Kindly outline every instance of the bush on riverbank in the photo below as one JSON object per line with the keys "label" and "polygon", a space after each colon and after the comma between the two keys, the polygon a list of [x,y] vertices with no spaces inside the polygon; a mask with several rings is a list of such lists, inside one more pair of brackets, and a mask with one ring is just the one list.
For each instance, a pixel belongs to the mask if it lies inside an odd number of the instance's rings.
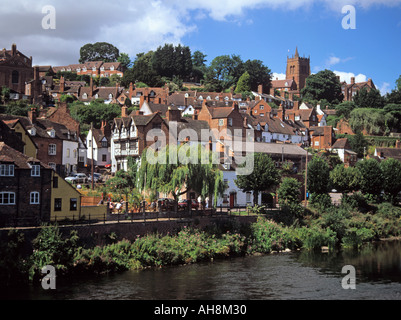
{"label": "bush on riverbank", "polygon": [[[123,240],[101,247],[87,249],[80,247],[77,234],[73,231],[67,239],[62,238],[57,226],[44,227],[33,243],[34,251],[28,259],[23,259],[20,253],[23,239],[16,231],[11,232],[6,240],[0,245],[0,266],[2,285],[14,285],[16,277],[24,283],[29,277],[31,281],[41,275],[41,268],[46,265],[52,265],[56,268],[58,276],[77,274],[97,274],[155,267],[160,267],[208,261],[212,259],[255,254],[264,254],[277,251],[304,249],[309,250],[319,250],[323,247],[352,247],[357,248],[367,242],[385,237],[401,236],[401,208],[388,203],[374,205],[361,202],[356,198],[354,202],[348,199],[339,207],[331,206],[320,212],[305,209],[302,216],[291,217],[282,215],[291,215],[291,210],[269,215],[260,210],[257,222],[250,225],[240,225],[234,220],[222,225],[212,225],[202,230],[186,227],[174,234],[165,235],[153,234],[139,237],[134,241]],[[360,210],[360,204],[364,209]]]}

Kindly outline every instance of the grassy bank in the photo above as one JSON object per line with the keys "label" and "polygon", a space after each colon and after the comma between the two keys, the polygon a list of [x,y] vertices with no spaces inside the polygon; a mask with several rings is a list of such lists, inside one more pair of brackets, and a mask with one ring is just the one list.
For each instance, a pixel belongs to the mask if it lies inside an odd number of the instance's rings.
{"label": "grassy bank", "polygon": [[185,227],[174,234],[165,235],[153,234],[138,238],[134,241],[116,241],[116,235],[111,235],[109,245],[87,249],[81,247],[77,234],[73,231],[68,238],[61,237],[58,227],[44,227],[33,243],[34,251],[28,259],[22,259],[19,253],[24,241],[23,236],[16,231],[10,232],[8,241],[1,244],[0,251],[0,283],[6,285],[36,281],[42,277],[41,268],[46,265],[53,265],[57,271],[57,276],[81,274],[98,274],[156,267],[179,265],[229,257],[262,254],[289,249],[320,250],[323,246],[332,249],[339,247],[360,248],[364,243],[388,237],[396,237],[401,235],[401,209],[388,203],[373,206],[371,205],[363,210],[359,207],[353,207],[348,204],[340,207],[321,208],[320,210],[306,210],[299,216],[285,211],[272,216],[257,207],[259,217],[257,222],[250,225],[239,225],[234,218],[223,224],[210,226],[203,230]]}

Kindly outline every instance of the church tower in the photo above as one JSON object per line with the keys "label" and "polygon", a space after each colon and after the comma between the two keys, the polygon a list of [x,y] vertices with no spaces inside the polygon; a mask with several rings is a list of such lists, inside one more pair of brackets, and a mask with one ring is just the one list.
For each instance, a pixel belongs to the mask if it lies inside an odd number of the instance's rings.
{"label": "church tower", "polygon": [[296,47],[295,54],[291,57],[287,57],[287,61],[286,78],[288,80],[294,80],[296,84],[296,91],[300,92],[301,89],[305,87],[306,79],[311,73],[310,70],[310,58],[300,57]]}

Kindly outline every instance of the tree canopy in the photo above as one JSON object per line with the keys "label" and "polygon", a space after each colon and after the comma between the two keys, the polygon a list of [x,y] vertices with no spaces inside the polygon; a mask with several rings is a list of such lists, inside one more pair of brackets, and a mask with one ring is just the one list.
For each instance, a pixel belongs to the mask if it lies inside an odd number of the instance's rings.
{"label": "tree canopy", "polygon": [[327,69],[311,75],[306,79],[306,86],[300,91],[306,101],[314,101],[318,102],[321,100],[326,99],[330,103],[337,104],[341,102],[344,98],[342,93],[340,81],[338,79],[335,73]]}
{"label": "tree canopy", "polygon": [[222,195],[225,189],[222,172],[218,168],[216,162],[213,158],[215,154],[206,150],[202,145],[191,145],[185,144],[181,146],[168,145],[159,151],[155,152],[148,148],[143,151],[141,158],[141,163],[138,174],[138,186],[140,190],[162,192],[172,195],[175,200],[190,191],[193,191],[201,195],[205,198],[212,195],[214,196],[214,200],[217,201],[217,197]]}
{"label": "tree canopy", "polygon": [[280,176],[279,172],[276,167],[274,162],[269,155],[261,153],[254,153],[254,166],[253,170],[250,174],[246,175],[239,175],[235,181],[235,183],[243,192],[247,192],[252,191],[254,196],[254,203],[257,204],[258,202],[258,196],[260,192],[268,191],[270,189],[274,187],[278,184],[280,180]]}
{"label": "tree canopy", "polygon": [[113,62],[117,61],[120,55],[118,48],[111,44],[104,42],[97,42],[93,44],[89,43],[80,48],[80,56],[79,63],[83,63],[91,61]]}

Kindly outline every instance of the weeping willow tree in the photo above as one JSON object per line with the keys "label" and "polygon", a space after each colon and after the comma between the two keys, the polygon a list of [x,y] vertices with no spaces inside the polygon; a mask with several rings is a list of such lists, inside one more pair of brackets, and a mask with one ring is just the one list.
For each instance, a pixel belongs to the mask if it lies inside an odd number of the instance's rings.
{"label": "weeping willow tree", "polygon": [[223,178],[223,174],[218,168],[217,155],[207,150],[200,144],[191,146],[185,144],[181,146],[169,145],[157,152],[154,151],[150,148],[144,150],[141,157],[141,162],[138,173],[138,187],[141,191],[162,192],[173,195],[175,202],[181,196],[191,191],[195,192],[205,198],[213,195],[215,205],[217,198],[223,194],[226,188]]}

